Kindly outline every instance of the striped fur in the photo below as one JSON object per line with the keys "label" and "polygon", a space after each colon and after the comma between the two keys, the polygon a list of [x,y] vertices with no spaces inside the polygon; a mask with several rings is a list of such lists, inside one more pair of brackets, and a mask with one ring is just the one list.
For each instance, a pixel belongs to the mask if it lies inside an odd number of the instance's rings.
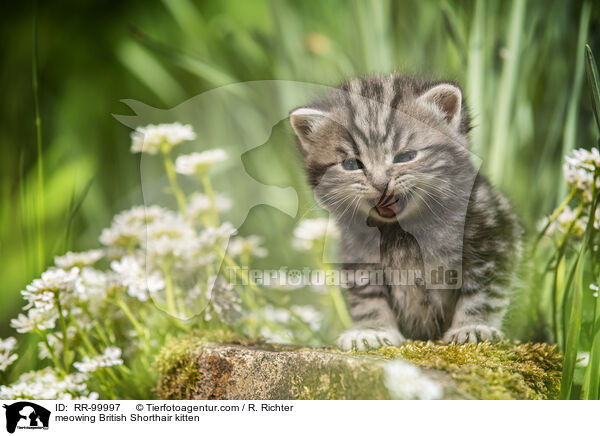
{"label": "striped fur", "polygon": [[[426,277],[438,266],[459,271],[461,286],[435,290],[423,283],[405,284],[358,284],[349,289],[348,304],[356,326],[340,338],[340,347],[374,348],[384,343],[400,343],[404,337],[415,339],[442,339],[449,342],[473,342],[500,337],[503,316],[509,303],[509,291],[519,256],[521,228],[506,199],[493,189],[472,163],[467,134],[471,126],[459,87],[452,82],[430,82],[394,74],[350,80],[321,100],[291,112],[290,121],[297,135],[309,181],[323,204],[336,218],[342,234],[342,251],[348,268],[359,270],[419,270]],[[360,168],[344,169],[348,159],[359,159]],[[386,209],[385,201],[394,205]]]}

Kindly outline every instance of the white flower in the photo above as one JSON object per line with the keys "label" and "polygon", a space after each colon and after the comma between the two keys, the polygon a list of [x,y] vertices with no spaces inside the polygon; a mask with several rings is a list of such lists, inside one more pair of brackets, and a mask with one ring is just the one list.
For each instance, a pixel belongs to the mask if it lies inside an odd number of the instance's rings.
{"label": "white flower", "polygon": [[96,371],[99,368],[116,366],[124,364],[121,358],[122,350],[117,347],[107,347],[104,351],[102,355],[91,357],[85,356],[81,362],[75,362],[73,365],[77,370],[83,373],[88,373]]}
{"label": "white flower", "polygon": [[276,308],[270,305],[263,307],[262,312],[262,316],[267,320],[279,324],[285,324],[289,322],[291,318],[291,315],[289,311],[281,308]]}
{"label": "white flower", "polygon": [[37,371],[32,371],[22,374],[17,381],[17,382],[9,386],[0,386],[0,400],[30,399],[43,400],[61,400],[84,399],[98,399],[98,393],[90,392],[86,384],[87,376],[80,373],[69,375],[62,377],[55,373],[53,369],[47,367]]}
{"label": "white flower", "polygon": [[576,358],[576,365],[582,367],[587,367],[589,363],[590,353],[588,352],[578,352]]}
{"label": "white flower", "polygon": [[233,257],[242,256],[252,256],[262,258],[266,257],[268,253],[267,249],[261,247],[262,241],[261,237],[254,235],[249,235],[251,236],[243,237],[239,236],[231,239],[227,249],[229,256]]}
{"label": "white flower", "polygon": [[11,320],[10,325],[13,328],[19,333],[24,333],[32,331],[36,329],[39,330],[46,330],[54,328],[58,315],[57,311],[43,311],[33,308],[31,308],[27,313],[27,315],[20,313],[17,318]]}
{"label": "white flower", "polygon": [[177,214],[174,212],[159,206],[154,205],[149,207],[141,206],[137,206],[122,212],[114,217],[110,228],[103,230],[99,239],[102,244],[113,247],[136,248],[142,241],[146,239],[147,230],[147,226],[155,222],[162,221],[170,221],[176,219]]}
{"label": "white flower", "polygon": [[106,293],[112,284],[112,280],[107,273],[95,269],[91,267],[84,267],[81,271],[75,282],[74,292],[78,299],[82,301],[89,301],[93,302],[92,308],[100,304],[106,296]]}
{"label": "white flower", "polygon": [[18,358],[17,354],[12,353],[16,347],[17,343],[16,339],[13,337],[9,337],[5,339],[0,339],[0,371],[4,371]]}
{"label": "white flower", "polygon": [[49,290],[53,291],[74,289],[73,288],[75,281],[79,272],[79,268],[75,267],[68,270],[60,268],[50,268],[42,274],[40,279],[36,279],[29,285],[27,285],[26,290],[22,291],[22,295],[28,295],[37,293],[37,292]]}
{"label": "white flower", "polygon": [[266,343],[277,344],[288,344],[292,342],[293,338],[292,332],[286,329],[283,329],[276,331],[266,326],[262,326],[260,330],[260,334],[263,339]]}
{"label": "white flower", "polygon": [[587,215],[583,213],[577,218],[578,210],[571,209],[568,205],[563,210],[549,227],[546,233],[550,235],[557,234],[565,234],[570,228],[570,233],[574,235],[581,236],[583,235],[588,221]]}
{"label": "white flower", "polygon": [[197,234],[189,222],[185,221],[181,216],[177,215],[166,219],[157,220],[147,226],[147,238],[142,245],[147,251],[149,257],[154,262],[157,258],[174,257],[180,257],[184,255],[189,248],[188,246],[197,238]]}
{"label": "white flower", "polygon": [[598,284],[590,284],[589,288],[593,291],[593,295],[594,297],[598,297],[599,293],[599,288]]}
{"label": "white flower", "polygon": [[124,256],[118,261],[111,262],[111,269],[116,272],[117,279],[122,286],[126,288],[129,295],[141,301],[147,301],[151,295],[165,288],[165,282],[161,273],[157,271],[146,271],[134,256]]}
{"label": "white flower", "polygon": [[137,127],[135,131],[131,134],[132,143],[131,148],[131,152],[136,153],[143,152],[151,154],[157,154],[163,146],[167,152],[174,146],[184,141],[193,140],[197,137],[190,125],[183,125],[180,123],[169,124],[149,125],[142,127]]}
{"label": "white flower", "polygon": [[89,266],[94,264],[100,259],[104,256],[104,251],[100,249],[91,250],[77,253],[73,252],[69,252],[64,255],[59,257],[55,257],[55,263],[59,268],[68,269],[74,267],[78,267]]}
{"label": "white flower", "polygon": [[201,232],[199,236],[200,244],[205,247],[211,247],[217,245],[221,245],[228,241],[229,238],[237,232],[237,231],[230,222],[225,222],[218,227],[209,227],[205,229]]}
{"label": "white flower", "polygon": [[324,241],[329,231],[329,235],[336,236],[338,233],[337,229],[333,226],[329,227],[329,220],[325,218],[317,218],[313,219],[307,219],[300,221],[300,222],[294,231],[294,239],[293,244],[294,248],[301,250],[309,250],[313,248],[316,241]]}
{"label": "white flower", "polygon": [[570,188],[575,189],[582,192],[584,200],[588,202],[591,201],[591,193],[594,182],[597,188],[600,188],[600,180],[596,179],[596,173],[600,168],[600,153],[596,147],[588,150],[582,148],[577,150],[573,150],[570,155],[565,156],[565,162],[563,166],[564,177],[567,184]]}
{"label": "white flower", "polygon": [[422,373],[420,369],[413,365],[401,359],[395,359],[385,364],[384,369],[384,382],[392,398],[411,400],[417,399],[426,400],[433,400],[442,398],[443,390],[440,385]]}
{"label": "white flower", "polygon": [[205,311],[204,320],[209,321],[216,319],[231,325],[241,314],[242,309],[241,306],[242,302],[237,289],[231,284],[226,281],[224,277],[219,275],[210,277],[208,281],[206,296],[210,301]]}
{"label": "white flower", "polygon": [[175,162],[175,171],[180,174],[187,175],[195,175],[203,173],[207,169],[215,164],[223,161],[227,159],[227,155],[225,151],[221,149],[215,149],[197,153],[192,153],[188,155],[182,155],[178,157]]}
{"label": "white flower", "polygon": [[[197,220],[204,214],[211,210],[211,202],[209,197],[202,193],[195,193],[189,200],[187,208],[187,212],[193,219]],[[222,213],[229,211],[232,207],[232,203],[230,199],[220,194],[215,194],[215,203],[214,205],[217,212]]]}
{"label": "white flower", "polygon": [[303,306],[294,305],[290,309],[293,313],[297,315],[302,321],[309,325],[312,330],[316,331],[320,329],[323,318],[323,314],[319,312],[313,307],[307,305]]}
{"label": "white flower", "polygon": [[67,271],[61,268],[51,268],[43,273],[40,279],[36,279],[30,284],[21,293],[29,303],[23,308],[28,309],[33,307],[37,310],[42,312],[54,310],[55,299],[60,295],[62,301],[69,297],[69,293],[74,289],[75,283],[80,269],[75,267]]}

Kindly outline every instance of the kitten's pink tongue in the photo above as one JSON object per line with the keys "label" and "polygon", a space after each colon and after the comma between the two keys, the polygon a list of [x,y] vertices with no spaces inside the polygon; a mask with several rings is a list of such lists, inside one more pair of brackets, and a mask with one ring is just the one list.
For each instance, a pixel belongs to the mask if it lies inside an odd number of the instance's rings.
{"label": "kitten's pink tongue", "polygon": [[378,205],[375,206],[380,215],[387,218],[391,218],[395,216],[396,215],[395,211],[388,207]]}

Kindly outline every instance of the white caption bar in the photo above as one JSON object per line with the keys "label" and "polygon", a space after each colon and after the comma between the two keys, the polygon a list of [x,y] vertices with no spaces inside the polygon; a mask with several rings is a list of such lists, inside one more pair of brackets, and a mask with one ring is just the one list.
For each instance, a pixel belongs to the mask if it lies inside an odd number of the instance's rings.
{"label": "white caption bar", "polygon": [[43,435],[120,435],[135,431],[139,434],[210,434],[277,435],[300,434],[312,435],[341,434],[370,436],[379,434],[410,435],[418,434],[473,435],[537,434],[550,435],[580,434],[586,430],[597,429],[598,402],[566,401],[541,402],[423,401],[215,401],[0,401],[4,409],[0,434],[37,435],[36,430],[44,430]]}

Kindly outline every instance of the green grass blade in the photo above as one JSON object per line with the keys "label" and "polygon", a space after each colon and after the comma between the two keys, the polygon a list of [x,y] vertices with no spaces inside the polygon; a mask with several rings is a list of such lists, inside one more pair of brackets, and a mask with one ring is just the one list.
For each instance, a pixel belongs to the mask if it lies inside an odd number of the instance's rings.
{"label": "green grass blade", "polygon": [[493,130],[492,143],[490,153],[490,176],[493,182],[502,183],[506,166],[509,161],[507,157],[512,155],[516,145],[510,138],[512,116],[514,112],[514,105],[520,61],[525,12],[525,0],[515,0],[512,5],[508,36],[507,55],[503,68],[497,93],[496,117]]}
{"label": "green grass blade", "polygon": [[168,70],[156,59],[154,55],[130,40],[125,40],[118,49],[117,56],[126,68],[160,98],[162,102],[168,105],[172,105],[180,103],[186,96],[185,90],[181,86],[172,76]]}
{"label": "green grass blade", "polygon": [[[486,78],[484,66],[484,59],[485,5],[485,0],[476,0],[471,31],[469,38],[469,48],[467,64],[467,87],[471,109],[476,118],[484,116],[485,111],[484,98],[484,94]],[[471,132],[471,139],[472,149],[474,153],[481,157],[485,157],[484,137],[486,137],[485,124],[480,120]]]}
{"label": "green grass blade", "polygon": [[168,46],[149,37],[146,33],[141,30],[136,28],[132,28],[133,35],[138,42],[149,50],[154,54],[163,56],[174,64],[183,69],[204,79],[212,86],[217,87],[236,82],[236,79],[224,71],[200,59],[190,56],[176,48]]}
{"label": "green grass blade", "polygon": [[77,194],[75,189],[73,189],[72,194],[71,201],[67,215],[67,222],[64,236],[63,241],[63,253],[67,251],[70,247],[70,241],[72,226],[74,220],[81,208],[85,199],[87,198],[89,191],[92,186],[95,177],[91,177],[80,194],[78,199]]}
{"label": "green grass blade", "polygon": [[586,371],[585,381],[582,390],[584,399],[596,400],[600,399],[600,297],[596,297],[596,301],[592,331],[592,344],[590,352],[589,362]]}
{"label": "green grass blade", "polygon": [[[587,1],[583,6],[581,11],[578,35],[576,56],[575,61],[575,71],[573,77],[573,81],[572,88],[568,103],[567,114],[565,125],[563,133],[562,156],[566,155],[575,148],[577,137],[577,130],[582,87],[584,72],[584,56],[585,52],[578,47],[584,47],[588,33],[591,11],[591,4]],[[567,195],[567,187],[563,183],[558,190],[558,201]]]}
{"label": "green grass blade", "polygon": [[566,267],[566,261],[564,256],[561,256],[557,263],[552,290],[553,292],[551,304],[552,310],[552,321],[554,333],[554,341],[562,348],[564,348],[564,335],[561,327],[562,323],[561,322],[562,318],[561,313],[558,309],[560,307],[560,303],[564,300],[564,292],[566,288],[565,283],[566,271],[571,269]]}
{"label": "green grass blade", "polygon": [[599,76],[596,62],[592,51],[590,46],[586,44],[585,48],[586,60],[586,67],[588,81],[590,85],[591,89],[592,97],[592,104],[594,112],[595,119],[600,132],[600,80]]}
{"label": "green grass blade", "polygon": [[36,139],[37,165],[37,178],[36,207],[35,212],[36,216],[37,254],[36,265],[38,272],[43,271],[45,264],[45,240],[44,221],[45,217],[44,206],[44,166],[42,136],[42,125],[40,112],[39,95],[38,66],[38,51],[37,0],[34,4],[33,29],[32,71],[32,83],[34,100],[35,122]]}
{"label": "green grass blade", "polygon": [[565,344],[563,368],[563,372],[560,391],[560,399],[569,399],[571,395],[573,384],[573,379],[581,330],[582,314],[583,286],[584,265],[589,254],[584,244],[578,255],[577,262],[575,267],[573,287],[573,293],[571,294],[570,309],[566,322],[567,326],[567,332]]}
{"label": "green grass blade", "polygon": [[456,12],[447,1],[442,1],[440,4],[440,8],[444,19],[444,23],[451,38],[455,46],[461,61],[463,64],[467,63],[466,52],[467,54],[467,49],[466,38],[464,32],[465,26],[459,18]]}

